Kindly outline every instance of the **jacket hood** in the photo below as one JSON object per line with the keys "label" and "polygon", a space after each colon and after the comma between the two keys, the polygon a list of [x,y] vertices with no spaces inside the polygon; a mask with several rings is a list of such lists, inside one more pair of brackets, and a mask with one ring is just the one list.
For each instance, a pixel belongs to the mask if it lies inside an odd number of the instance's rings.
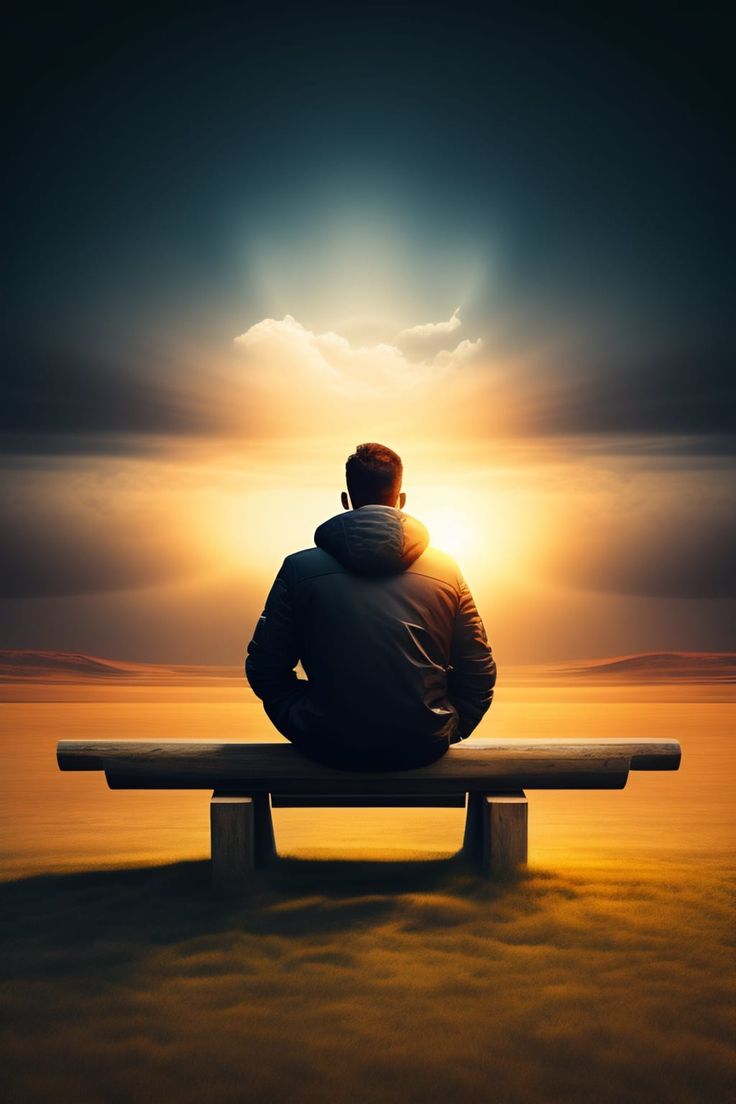
{"label": "jacket hood", "polygon": [[406,570],[425,550],[430,542],[427,528],[418,520],[393,507],[371,504],[335,515],[317,528],[314,537],[316,545],[333,556],[350,571],[367,575],[393,574]]}

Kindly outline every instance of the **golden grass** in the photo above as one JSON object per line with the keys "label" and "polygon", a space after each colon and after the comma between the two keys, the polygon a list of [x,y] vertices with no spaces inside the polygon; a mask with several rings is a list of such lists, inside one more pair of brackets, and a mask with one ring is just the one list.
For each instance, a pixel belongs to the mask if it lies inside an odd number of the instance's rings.
{"label": "golden grass", "polygon": [[273,737],[260,708],[239,686],[4,685],[4,802],[0,811],[3,1041],[0,1068],[5,1097],[13,1104],[190,1104],[242,1102],[316,1104],[723,1104],[736,1098],[733,1040],[734,913],[728,859],[734,852],[734,689],[721,686],[501,687],[483,735],[676,737],[683,744],[683,767],[676,773],[634,774],[623,792],[530,792],[530,872],[516,883],[489,886],[447,853],[462,838],[462,810],[275,810],[277,838],[285,858],[241,904],[220,904],[209,893],[208,793],[110,792],[97,774],[61,775],[54,752],[58,739],[174,735],[179,738],[258,739]]}
{"label": "golden grass", "polygon": [[3,884],[5,1038],[2,1061],[10,1101],[19,1102],[264,1101],[405,1104],[437,1102],[695,1102],[726,1104],[734,1090],[732,873],[715,862],[603,863],[556,872],[534,867],[516,883],[488,885],[456,859],[413,862],[286,860],[260,878],[248,899],[225,905],[210,898],[207,862],[34,877]]}

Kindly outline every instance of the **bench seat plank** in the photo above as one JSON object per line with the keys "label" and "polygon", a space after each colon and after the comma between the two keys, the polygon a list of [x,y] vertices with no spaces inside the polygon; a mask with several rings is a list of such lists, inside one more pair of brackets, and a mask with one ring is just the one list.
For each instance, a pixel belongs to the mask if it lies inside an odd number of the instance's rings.
{"label": "bench seat plank", "polygon": [[304,757],[289,743],[223,743],[215,741],[60,741],[56,754],[61,770],[104,770],[111,788],[157,788],[217,789],[241,786],[253,793],[348,795],[433,795],[527,788],[623,788],[630,770],[678,769],[681,751],[676,741],[599,740],[579,741],[519,739],[515,740],[473,740],[452,747],[439,761],[415,770],[374,772],[348,771],[325,767]]}

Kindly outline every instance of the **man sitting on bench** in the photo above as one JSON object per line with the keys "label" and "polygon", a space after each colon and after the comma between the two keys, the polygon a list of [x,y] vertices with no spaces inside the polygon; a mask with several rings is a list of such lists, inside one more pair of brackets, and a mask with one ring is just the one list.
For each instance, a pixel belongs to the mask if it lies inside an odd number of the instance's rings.
{"label": "man sitting on bench", "polygon": [[[276,728],[305,755],[328,766],[356,770],[388,770],[420,767],[441,758],[451,744],[469,736],[491,704],[497,671],[484,627],[466,583],[452,557],[429,547],[429,533],[422,523],[403,512],[406,496],[401,490],[403,469],[400,457],[386,446],[367,442],[346,460],[347,493],[341,495],[344,511],[320,525],[315,534],[315,547],[287,556],[276,577],[250,643],[245,665],[246,676]],[[294,671],[299,660],[308,679],[300,679]]]}

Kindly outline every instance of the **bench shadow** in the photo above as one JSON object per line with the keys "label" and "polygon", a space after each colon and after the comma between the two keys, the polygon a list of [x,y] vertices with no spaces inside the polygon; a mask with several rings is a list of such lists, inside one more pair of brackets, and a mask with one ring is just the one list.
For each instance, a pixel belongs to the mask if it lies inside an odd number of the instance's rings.
{"label": "bench shadow", "polygon": [[211,893],[209,861],[186,861],[165,865],[38,875],[0,884],[0,932],[6,946],[29,945],[29,941],[61,961],[67,952],[82,951],[102,940],[126,942],[129,952],[138,947],[142,953],[153,944],[167,944],[234,929],[252,934],[273,933],[296,937],[348,930],[355,924],[395,912],[400,895],[458,895],[467,899],[492,899],[513,891],[519,880],[491,883],[478,875],[461,851],[448,857],[414,860],[353,860],[280,857],[255,874],[247,890],[240,897],[221,899]]}

